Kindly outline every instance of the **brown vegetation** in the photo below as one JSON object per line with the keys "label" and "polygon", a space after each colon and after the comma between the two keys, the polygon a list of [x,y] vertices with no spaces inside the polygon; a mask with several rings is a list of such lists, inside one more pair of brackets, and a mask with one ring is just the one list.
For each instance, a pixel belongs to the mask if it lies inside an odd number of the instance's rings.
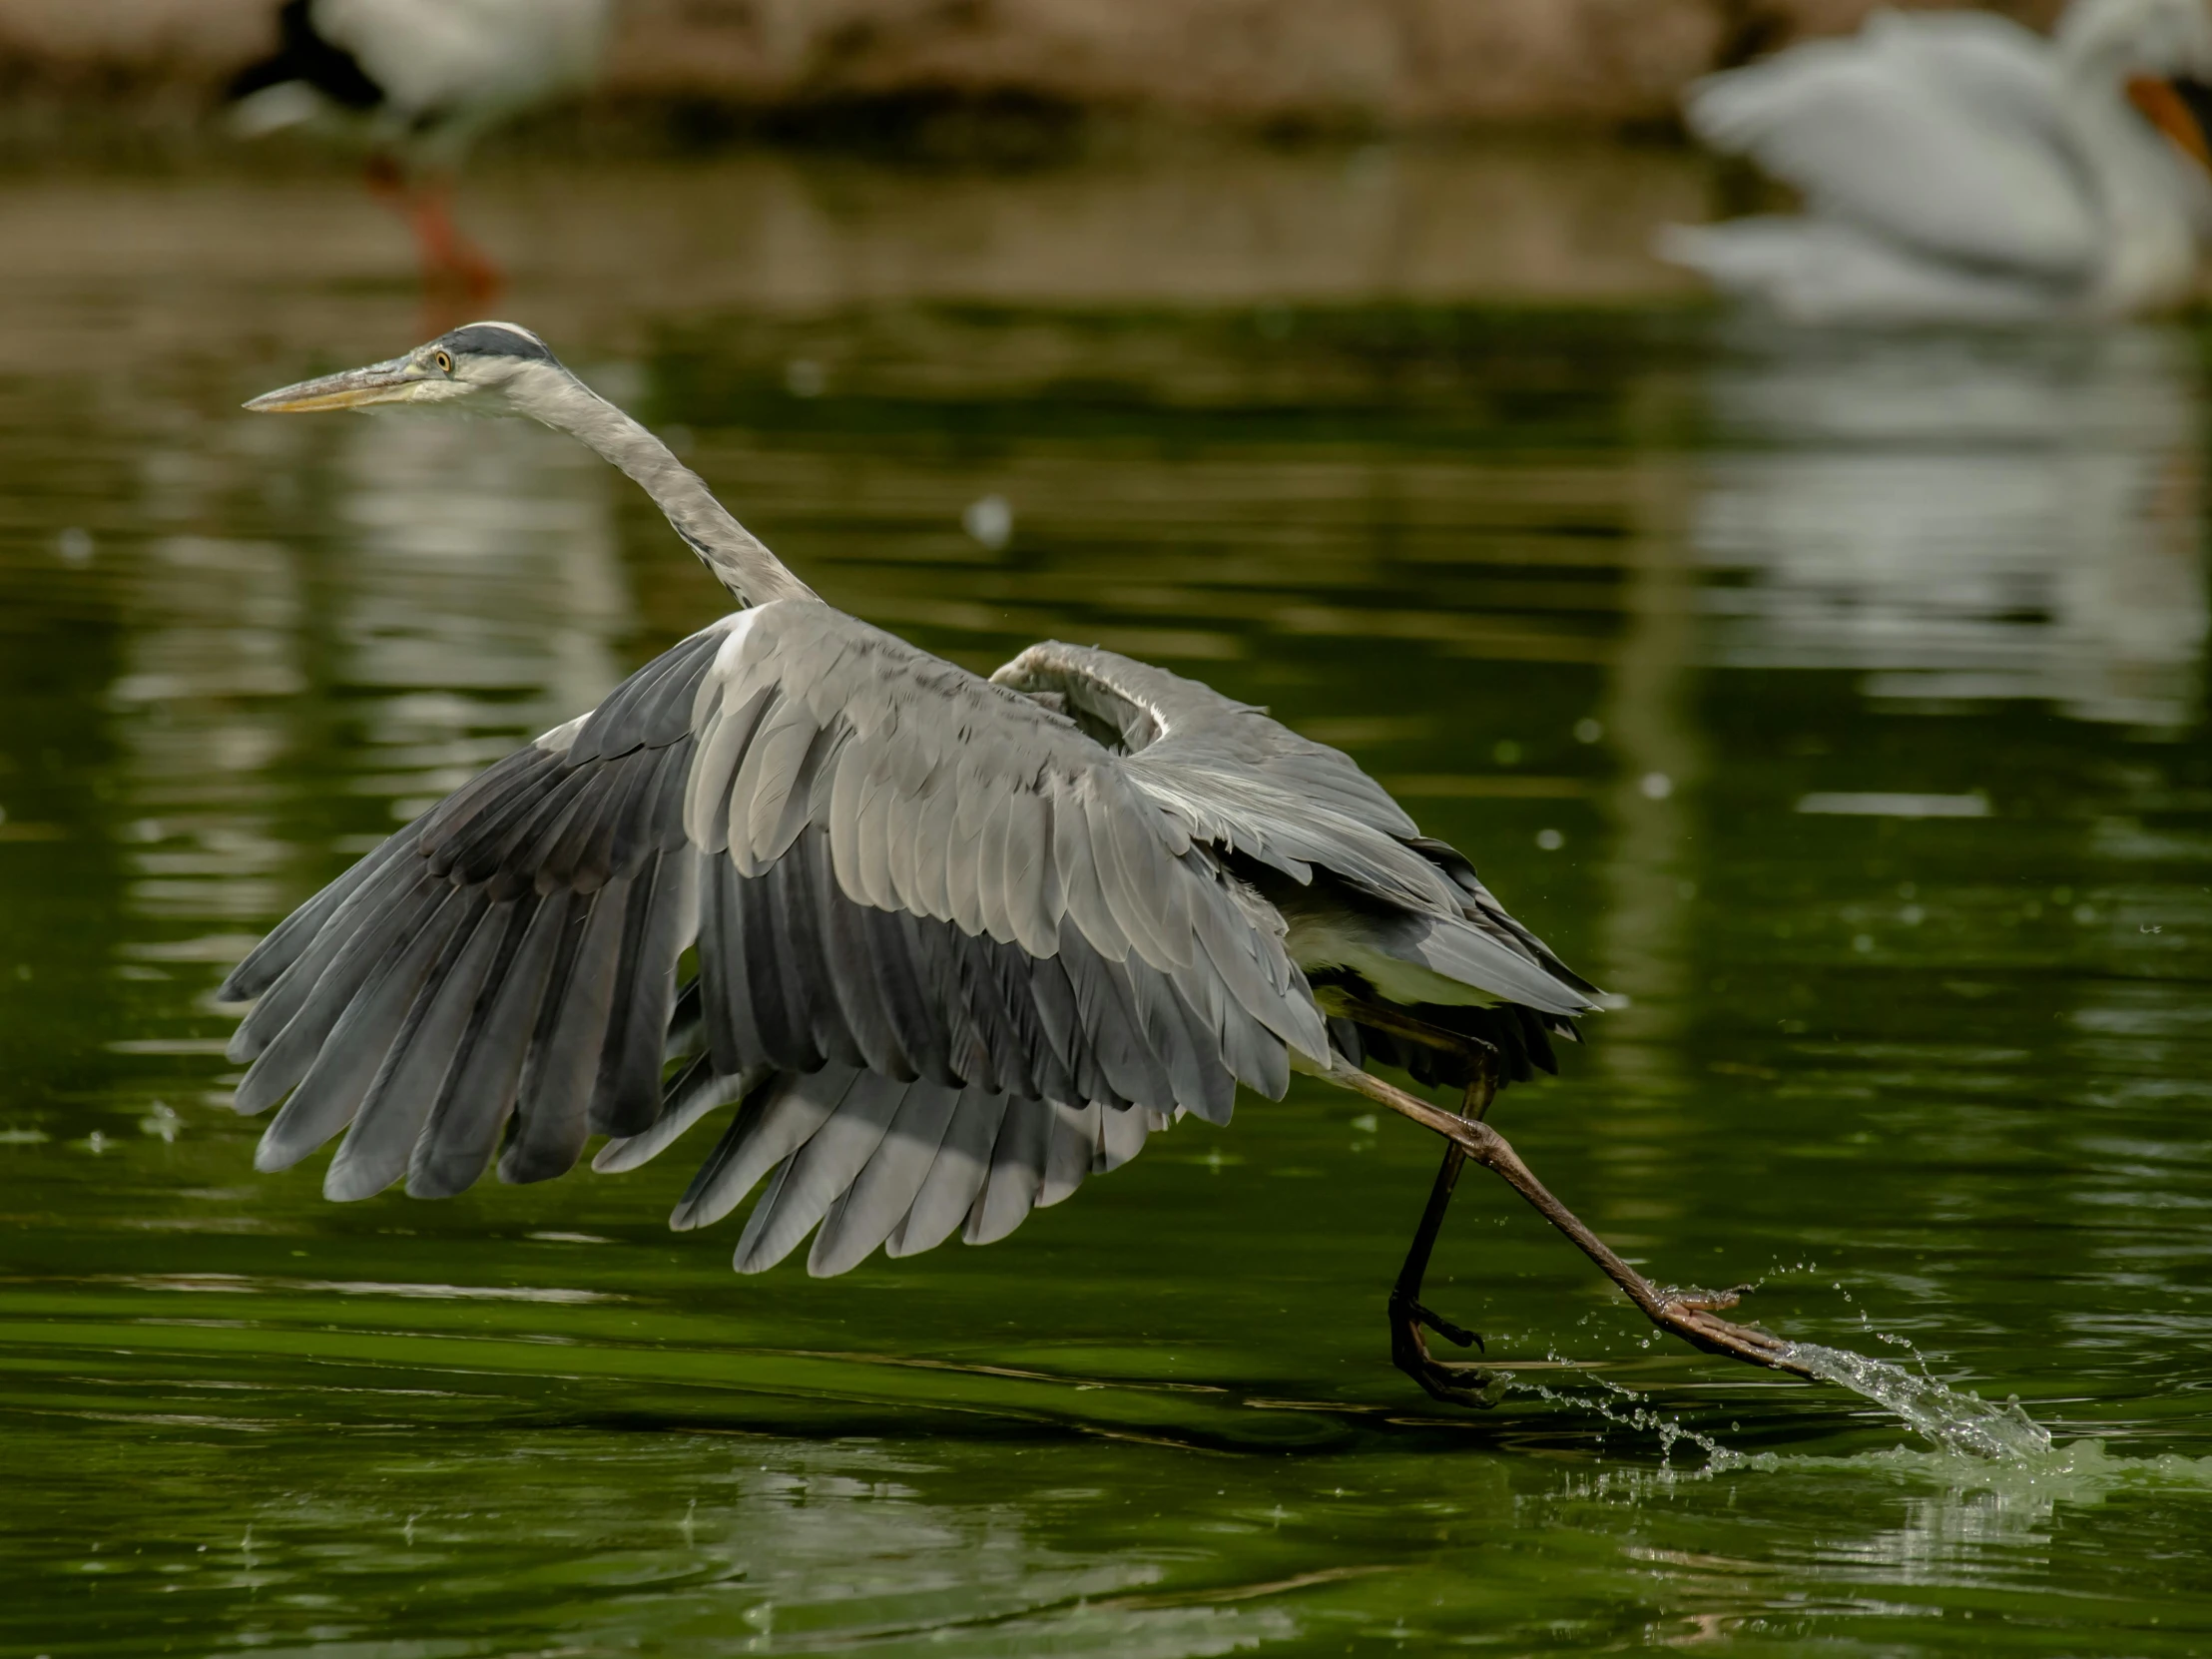
{"label": "brown vegetation", "polygon": [[[1629,124],[1669,120],[1680,88],[1692,76],[1802,37],[1856,27],[1873,0],[618,0],[618,28],[604,96],[617,104],[675,101],[763,114],[916,100],[1024,100],[1052,108],[1154,111],[1193,121],[1253,127],[1391,130],[1507,124]],[[274,0],[0,0],[0,84],[82,95],[132,87],[209,94],[271,38]],[[2002,8],[2040,24],[2056,9],[2051,0],[2012,0]]]}

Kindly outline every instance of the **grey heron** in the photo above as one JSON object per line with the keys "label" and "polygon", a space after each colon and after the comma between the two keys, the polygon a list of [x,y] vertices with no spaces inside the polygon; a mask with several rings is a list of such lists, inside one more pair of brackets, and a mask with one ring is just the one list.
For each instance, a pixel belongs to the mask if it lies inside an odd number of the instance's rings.
{"label": "grey heron", "polygon": [[303,124],[347,129],[371,146],[370,185],[399,211],[414,233],[427,277],[481,296],[498,286],[497,268],[451,223],[448,174],[468,145],[489,128],[590,84],[605,48],[610,0],[284,0],[277,12],[276,51],[241,71],[230,86],[234,128],[249,138]]}
{"label": "grey heron", "polygon": [[[1435,1397],[1482,1404],[1487,1374],[1433,1358],[1423,1332],[1479,1341],[1421,1303],[1427,1258],[1464,1163],[1492,1169],[1596,1262],[1654,1323],[1709,1351],[1799,1372],[1785,1343],[1720,1317],[1737,1294],[1663,1291],[1628,1266],[1551,1195],[1485,1118],[1496,1089],[1546,1069],[1598,994],[1502,907],[1458,850],[1429,836],[1349,758],[1193,681],[1100,649],[1040,643],[983,679],[829,606],[742,525],[650,430],[591,390],[522,326],[478,321],[386,361],[271,391],[246,407],[275,412],[449,405],[528,416],[579,439],[640,484],[740,607],[640,669],[598,705],[499,762],[383,842],[270,933],[227,979],[222,997],[252,1004],[231,1044],[245,1114],[282,1103],[256,1152],[261,1169],[289,1167],[343,1131],[322,1186],[331,1200],[365,1199],[401,1179],[417,1197],[456,1194],[494,1163],[509,1182],[561,1176],[600,1132],[599,1170],[636,1167],[721,1106],[737,1109],[671,1219],[680,1230],[720,1220],[765,1182],[735,1249],[740,1271],[765,1270],[814,1234],[808,1268],[820,1276],[932,1248],[954,1232],[987,1243],[1134,1154],[1178,1113],[1226,1124],[1239,1086],[1278,1099],[1300,1071],[1400,1113],[1446,1140],[1443,1163],[1387,1307],[1394,1362]],[[1366,1070],[1372,1060],[1459,1093],[1450,1111]]]}
{"label": "grey heron", "polygon": [[1660,255],[1703,274],[1717,286],[1804,321],[2017,321],[2112,317],[2180,307],[2196,290],[2199,242],[2212,222],[2206,124],[2212,93],[2189,77],[2212,76],[2212,19],[2201,0],[2073,0],[2049,40],[1989,11],[1876,12],[1855,37],[1809,43],[1694,83],[1684,102],[1690,129],[1714,151],[1747,157],[1803,194],[1806,212],[1664,231]]}

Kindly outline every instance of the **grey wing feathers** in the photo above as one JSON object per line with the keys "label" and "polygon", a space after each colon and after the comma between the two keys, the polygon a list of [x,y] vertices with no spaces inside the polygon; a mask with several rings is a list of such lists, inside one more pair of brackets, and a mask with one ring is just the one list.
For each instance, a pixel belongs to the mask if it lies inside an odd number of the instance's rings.
{"label": "grey wing feathers", "polygon": [[324,1180],[330,1198],[363,1198],[405,1175],[411,1192],[439,1197],[470,1185],[506,1140],[501,1172],[511,1179],[541,1179],[569,1168],[590,1132],[636,1132],[660,1116],[663,1043],[673,1007],[677,960],[696,931],[698,856],[681,835],[682,785],[689,769],[691,703],[719,642],[704,636],[682,644],[624,684],[594,714],[505,759],[381,846],[275,932],[233,975],[224,994],[260,997],[238,1031],[231,1052],[252,1064],[238,1094],[241,1110],[258,1111],[288,1095],[256,1156],[262,1168],[287,1167],[343,1129],[346,1136]]}
{"label": "grey wing feathers", "polygon": [[1198,775],[1208,784],[1239,782],[1298,797],[1330,813],[1390,835],[1411,835],[1416,828],[1400,806],[1342,752],[1299,736],[1257,708],[1236,702],[1200,682],[1104,650],[1047,642],[1031,647],[994,673],[993,682],[1059,704],[1115,740],[1139,764],[1131,770],[1147,791],[1170,789],[1177,774]]}
{"label": "grey wing feathers", "polygon": [[[1509,942],[1554,981],[1591,1000],[1601,995],[1599,988],[1569,968],[1538,936],[1509,914],[1479,878],[1468,859],[1449,843],[1420,835],[1407,843],[1435,866],[1460,894],[1461,913],[1468,923],[1487,934]],[[1585,999],[1583,1009],[1593,1005]]]}
{"label": "grey wing feathers", "polygon": [[1049,642],[1027,650],[994,674],[995,682],[1056,704],[1129,749],[1126,776],[1199,841],[1216,846],[1270,895],[1294,904],[1305,895],[1285,894],[1284,881],[1329,889],[1319,902],[1360,912],[1374,930],[1373,942],[1399,957],[1495,996],[1564,1016],[1592,1008],[1595,988],[1573,973],[1483,887],[1465,858],[1444,842],[1423,836],[1398,805],[1344,753],[1298,736],[1260,710],[1231,700],[1207,686],[1102,650]]}
{"label": "grey wing feathers", "polygon": [[[732,618],[694,714],[700,746],[684,799],[689,841],[718,859],[704,907],[710,963],[741,965],[707,1009],[721,1070],[757,1056],[787,1064],[863,1063],[891,1075],[1208,1112],[1223,1111],[1235,1080],[1278,1095],[1287,1077],[1286,1046],[1323,1059],[1327,1034],[1273,917],[1256,907],[1211,852],[1071,722],[821,604],[780,602]],[[1081,1023],[1127,1012],[1170,1048],[1146,1066],[1115,1065],[1131,1034]],[[834,992],[799,1006],[766,972],[801,961]],[[1180,1065],[1179,1033],[1205,1032],[1202,1064]],[[1233,1059],[1259,1051],[1276,1057],[1257,1069]]]}
{"label": "grey wing feathers", "polygon": [[[1184,1109],[1226,1121],[1239,1081],[1280,1095],[1293,1048],[1324,1055],[1327,1031],[1272,913],[1070,722],[810,601],[730,617],[645,666],[595,710],[502,761],[385,842],[276,929],[233,974],[224,994],[257,1000],[236,1036],[242,1111],[281,1104],[257,1157],[263,1168],[286,1167],[342,1132],[324,1187],[331,1198],[365,1197],[402,1177],[423,1197],[461,1191],[495,1159],[504,1180],[542,1180],[571,1168],[593,1132],[612,1135],[603,1167],[641,1162],[714,1107],[743,1096],[739,1117],[676,1217],[685,1227],[716,1218],[768,1177],[740,1255],[766,1264],[820,1226],[825,1272],[877,1248],[922,1249],[957,1228],[992,1237],[1072,1187],[1072,1135],[1108,1165],[1141,1146],[1144,1128]],[[700,978],[679,999],[677,964],[696,941]],[[681,1031],[704,1051],[664,1082]]]}
{"label": "grey wing feathers", "polygon": [[[1118,1168],[1171,1119],[1142,1107],[1080,1106],[977,1087],[892,1079],[860,1067],[831,1063],[812,1072],[776,1072],[752,1089],[670,1218],[678,1230],[706,1226],[725,1217],[762,1187],[736,1248],[734,1264],[742,1272],[765,1272],[814,1235],[808,1270],[817,1277],[842,1274],[880,1248],[894,1258],[930,1249],[959,1229],[969,1243],[991,1243],[1009,1233],[1034,1209],[1062,1202],[1088,1175]],[[670,1138],[655,1132],[635,1142],[611,1141],[601,1160],[611,1167],[632,1167],[666,1147]]]}

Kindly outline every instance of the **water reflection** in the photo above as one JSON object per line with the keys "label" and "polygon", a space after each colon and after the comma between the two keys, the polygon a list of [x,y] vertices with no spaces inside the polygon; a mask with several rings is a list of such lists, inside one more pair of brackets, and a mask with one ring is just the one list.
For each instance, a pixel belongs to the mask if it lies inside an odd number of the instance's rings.
{"label": "water reflection", "polygon": [[[121,671],[107,694],[126,759],[120,770],[132,912],[161,921],[202,920],[250,927],[283,911],[296,891],[283,875],[299,849],[290,812],[297,771],[325,779],[333,750],[348,752],[344,793],[389,803],[369,828],[338,837],[342,849],[374,838],[376,822],[413,815],[524,738],[594,704],[620,675],[610,642],[632,625],[603,467],[572,444],[522,423],[406,419],[336,421],[306,439],[270,443],[248,422],[192,432],[190,447],[149,446],[145,515],[154,524],[236,519],[238,498],[259,486],[276,498],[266,536],[177,533],[151,539],[128,578],[131,612]],[[241,935],[231,930],[203,940],[209,960],[235,953]],[[144,946],[126,977],[156,977]],[[173,940],[150,953],[171,960],[194,955]]]}
{"label": "water reflection", "polygon": [[1710,657],[1722,665],[1856,669],[1875,700],[1954,704],[2000,699],[2044,700],[2077,719],[2174,730],[2196,722],[2208,606],[2199,528],[2203,493],[2201,377],[2193,338],[2175,327],[2032,335],[1823,333],[1744,325],[1732,334],[1706,385],[1724,443],[1704,461],[1692,536],[1702,562],[1727,579],[1708,593]]}
{"label": "water reflection", "polygon": [[287,709],[308,683],[299,655],[303,597],[295,563],[285,550],[271,543],[232,537],[173,535],[151,541],[132,574],[131,601],[139,625],[128,632],[119,676],[109,689],[129,811],[118,830],[129,848],[128,906],[139,915],[164,919],[191,917],[251,924],[281,908],[286,893],[275,876],[288,856],[271,799],[270,768],[295,741]]}
{"label": "water reflection", "polygon": [[[1495,1194],[1465,1188],[1438,1259],[1444,1310],[1559,1384],[1447,1422],[1385,1367],[1375,1318],[1434,1155],[1304,1091],[1162,1149],[999,1247],[866,1268],[834,1285],[727,1272],[728,1238],[672,1239],[660,1224],[687,1171],[328,1207],[310,1171],[257,1178],[204,1001],[223,961],[359,843],[720,608],[695,563],[595,458],[529,426],[247,420],[230,406],[341,341],[314,324],[253,381],[165,360],[171,401],[101,371],[0,385],[0,1037],[34,1058],[0,1093],[0,1393],[18,1554],[55,1654],[233,1643],[277,1652],[1088,1651],[1602,1646],[1751,1635],[1906,1653],[1989,1651],[1979,1626],[1929,1615],[1995,1603],[2088,1652],[2114,1583],[2212,1623],[2171,1542],[2203,1531],[2203,1484],[2139,1489],[2128,1472],[2037,1494],[1844,1454],[1903,1440],[1893,1418],[1658,1347],[1558,1243]],[[879,309],[670,319],[626,399],[693,430],[699,467],[835,601],[978,667],[1048,634],[1154,654],[1355,753],[1574,959],[1635,997],[1550,1084],[1508,1097],[1511,1131],[1555,1186],[1658,1272],[1767,1277],[1756,1312],[1790,1334],[1874,1350],[1866,1310],[1989,1399],[2018,1390],[2040,1421],[2109,1435],[2129,1471],[2161,1440],[2199,1449],[2211,1167],[2188,1128],[2205,1101],[2212,785],[2198,744],[2132,741],[2195,719],[2199,384],[2184,339],[2154,331],[2036,345],[1720,337],[1693,319],[1379,307],[1255,317],[1248,271],[1224,312]],[[1986,818],[1798,816],[1806,793],[1986,789]],[[142,307],[220,351],[260,323],[165,287]],[[1754,1460],[1701,1480],[1631,1410]],[[350,288],[300,284],[290,301],[396,345]],[[1013,510],[1001,545],[961,528],[962,509],[995,494]],[[1720,442],[1701,449],[1684,383],[1710,397]]]}
{"label": "water reflection", "polygon": [[369,773],[348,785],[355,793],[392,798],[392,817],[410,818],[511,748],[517,735],[540,732],[594,705],[620,676],[610,642],[631,627],[629,600],[616,557],[608,468],[580,445],[522,421],[429,418],[351,419],[331,471],[329,511],[341,532],[329,569],[333,683],[370,698],[361,718]]}

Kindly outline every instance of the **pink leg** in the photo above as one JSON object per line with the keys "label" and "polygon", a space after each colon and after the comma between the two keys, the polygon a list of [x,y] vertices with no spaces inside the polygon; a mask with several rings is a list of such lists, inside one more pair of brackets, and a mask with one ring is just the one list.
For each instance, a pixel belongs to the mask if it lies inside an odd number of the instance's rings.
{"label": "pink leg", "polygon": [[[1791,1356],[1791,1345],[1765,1332],[1721,1319],[1718,1313],[1737,1304],[1742,1289],[1716,1292],[1662,1290],[1626,1263],[1549,1192],[1497,1131],[1477,1118],[1455,1115],[1394,1087],[1340,1058],[1325,1080],[1371,1099],[1439,1134],[1468,1160],[1496,1173],[1616,1283],[1652,1324],[1707,1352],[1802,1376],[1814,1375]],[[1439,1176],[1439,1193],[1446,1197],[1456,1172],[1449,1158]],[[1440,1222],[1441,1204],[1432,1206]]]}

